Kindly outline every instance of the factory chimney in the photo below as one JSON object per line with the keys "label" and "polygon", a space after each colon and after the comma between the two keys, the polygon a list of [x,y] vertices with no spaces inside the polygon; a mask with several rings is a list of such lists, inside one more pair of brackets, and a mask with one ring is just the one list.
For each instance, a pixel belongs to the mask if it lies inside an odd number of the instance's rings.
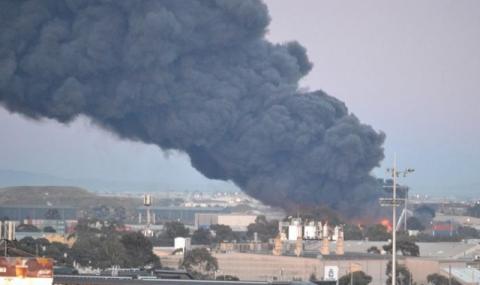
{"label": "factory chimney", "polygon": [[295,248],[294,252],[297,257],[298,257],[302,254],[303,250],[303,240],[301,236],[298,236],[296,241]]}
{"label": "factory chimney", "polygon": [[274,240],[274,247],[272,251],[273,255],[278,256],[282,255],[283,251],[283,243],[281,237],[281,235],[280,232]]}
{"label": "factory chimney", "polygon": [[339,255],[344,255],[344,234],[343,227],[341,226],[338,227],[338,232],[336,244],[336,254]]}
{"label": "factory chimney", "polygon": [[322,243],[320,251],[322,255],[328,255],[330,254],[329,249],[329,237],[328,226],[328,222],[325,222],[325,223],[323,226]]}

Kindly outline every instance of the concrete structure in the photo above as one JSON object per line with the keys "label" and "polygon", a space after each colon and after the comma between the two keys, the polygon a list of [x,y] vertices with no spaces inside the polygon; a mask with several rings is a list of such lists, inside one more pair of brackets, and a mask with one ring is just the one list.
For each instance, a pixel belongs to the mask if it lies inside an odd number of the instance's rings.
{"label": "concrete structure", "polygon": [[[470,261],[474,259],[476,255],[480,255],[480,245],[477,240],[474,242],[419,242],[416,243],[419,247],[421,257],[440,259],[454,259]],[[368,248],[374,246],[380,249],[388,243],[385,241],[350,241],[344,241],[344,251],[347,253],[353,253],[362,254],[366,253]],[[307,242],[305,250],[313,252],[319,252],[322,247],[322,241]],[[337,242],[329,242],[329,251],[332,252],[336,251]]]}
{"label": "concrete structure", "polygon": [[339,225],[333,227],[329,227],[328,222],[323,223],[319,221],[308,221],[304,222],[301,218],[290,218],[290,221],[279,222],[279,232],[286,235],[286,240],[291,241],[296,241],[299,236],[304,240],[320,240],[327,239],[335,242],[338,238],[340,231],[343,231],[343,226]]}
{"label": "concrete structure", "polygon": [[[338,225],[330,228],[327,221],[323,225],[321,222],[311,221],[304,223],[301,218],[292,218],[288,221],[284,222],[279,222],[279,231],[281,239],[285,244],[283,246],[285,252],[291,252],[290,248],[290,243],[294,242],[296,243],[302,241],[302,248],[307,243],[315,243],[321,240],[321,245],[320,249],[316,249],[323,255],[329,255],[331,251],[330,248],[330,241],[339,241],[338,246],[334,252],[338,255],[344,254],[343,239],[344,239],[343,230],[343,226]],[[293,252],[300,252],[299,251],[299,247],[297,245]],[[274,254],[278,254],[278,251],[274,251]]]}
{"label": "concrete structure", "polygon": [[461,267],[459,268],[450,266],[449,268],[443,268],[443,275],[449,276],[450,275],[457,280],[461,282],[466,285],[476,285],[480,284],[480,270],[473,268],[465,268]]}
{"label": "concrete structure", "polygon": [[303,241],[301,237],[299,235],[298,237],[295,244],[295,248],[294,252],[297,257],[301,256],[303,252]]}
{"label": "concrete structure", "polygon": [[434,222],[452,222],[453,224],[457,224],[463,226],[467,226],[472,227],[478,230],[480,230],[480,218],[466,216],[446,215],[439,213],[438,212],[434,218]]}
{"label": "concrete structure", "polygon": [[49,233],[51,234],[44,234],[44,236],[43,237],[47,239],[50,243],[55,242],[63,243],[68,245],[68,247],[72,247],[76,240],[76,237],[74,236],[69,237],[66,235],[59,234],[53,233]]}
{"label": "concrete structure", "polygon": [[[347,274],[351,271],[363,271],[372,277],[372,282],[368,285],[384,285],[387,278],[386,273],[386,267],[391,257],[387,255],[349,254],[341,256],[336,255],[303,257],[289,256],[277,256],[269,254],[258,254],[233,252],[221,253],[213,253],[217,259],[220,271],[224,274],[237,276],[242,280],[271,281],[308,280],[313,273],[317,279],[324,280],[327,267],[337,267],[339,277]],[[398,263],[406,266],[412,274],[413,283],[422,284],[427,284],[427,276],[434,273],[448,276],[448,268],[450,267],[453,276],[465,285],[479,284],[473,282],[480,278],[480,272],[472,268],[468,268],[466,262],[455,260],[438,260],[433,258],[411,257],[398,256]],[[162,264],[168,267],[177,268],[181,257],[169,255],[162,257]]]}
{"label": "concrete structure", "polygon": [[218,215],[218,224],[227,225],[231,227],[233,231],[247,231],[247,227],[251,224],[256,222],[255,221],[257,217],[256,215],[234,214],[220,214],[222,215]]}
{"label": "concrete structure", "polygon": [[213,213],[195,213],[195,229],[202,228],[208,228],[212,225],[219,224],[226,225],[231,227],[233,231],[247,231],[247,226],[255,222],[257,215],[235,214]]}
{"label": "concrete structure", "polygon": [[195,229],[204,228],[208,229],[210,226],[211,225],[218,224],[218,214],[216,213],[196,213],[195,216]]}
{"label": "concrete structure", "polygon": [[[142,231],[143,235],[147,237],[153,237],[154,233],[152,229],[151,230],[152,221],[154,225],[155,223],[155,215],[152,215],[151,210],[151,208],[153,200],[151,195],[149,194],[144,194],[143,200],[143,204],[145,208],[146,214],[146,222],[145,226]],[[142,224],[142,214],[140,211],[139,216],[139,224]]]}
{"label": "concrete structure", "polygon": [[304,228],[304,239],[312,239],[310,240],[316,239],[318,238],[318,234],[317,225],[314,224],[316,223],[312,221],[305,225]]}
{"label": "concrete structure", "polygon": [[336,255],[344,255],[345,252],[344,247],[344,233],[342,228],[339,228],[337,235],[338,235],[337,238],[336,245],[336,249],[335,251]]}
{"label": "concrete structure", "polygon": [[17,224],[25,224],[32,225],[36,227],[40,230],[42,231],[45,227],[50,227],[54,229],[56,233],[60,234],[71,233],[73,232],[75,227],[78,222],[77,220],[71,220],[51,219],[26,219]]}
{"label": "concrete structure", "polygon": [[[357,267],[369,274],[373,279],[371,285],[384,285],[386,279],[385,272],[388,261],[386,256],[381,256],[366,258],[360,257],[348,259],[342,258],[326,258],[286,256],[276,256],[268,254],[261,254],[239,253],[229,252],[231,253],[214,253],[219,265],[219,270],[224,274],[237,276],[241,280],[272,281],[309,280],[312,273],[319,279],[323,279],[325,266],[338,266],[339,270],[339,277],[348,273],[353,263],[357,264]],[[162,257],[162,265],[173,268],[177,268],[180,260],[180,256],[174,256],[170,255]]]}
{"label": "concrete structure", "polygon": [[279,235],[274,239],[274,249],[273,247],[272,254],[275,256],[279,256],[283,254],[283,245],[282,238],[281,234],[277,234]]}
{"label": "concrete structure", "polygon": [[327,239],[322,239],[321,243],[320,254],[325,255],[329,255],[330,253],[330,251],[329,246],[330,248],[329,240]]}
{"label": "concrete structure", "polygon": [[184,253],[185,252],[191,249],[191,238],[180,237],[176,237],[174,240],[174,248],[175,250],[182,249]]}
{"label": "concrete structure", "polygon": [[0,239],[3,239],[11,241],[16,239],[16,225],[15,221],[3,221],[5,222],[0,222]]}
{"label": "concrete structure", "polygon": [[271,244],[267,243],[255,242],[221,242],[218,247],[218,251],[223,252],[265,252],[271,250],[272,248]]}
{"label": "concrete structure", "polygon": [[[209,280],[190,280],[182,278],[182,273],[168,273],[167,270],[162,270],[165,272],[156,272],[157,279],[142,279],[144,278],[133,279],[133,277],[118,276],[114,277],[110,276],[93,276],[71,275],[61,275],[53,277],[53,285],[186,285],[184,284],[193,285],[272,285],[280,285],[277,283],[263,282],[239,281]],[[293,282],[282,282],[281,285],[310,285],[313,283],[307,282],[291,281]]]}
{"label": "concrete structure", "polygon": [[466,263],[461,261],[453,260],[446,259],[446,260],[430,258],[416,257],[404,258],[398,257],[401,259],[399,262],[404,265],[408,268],[412,275],[413,280],[419,284],[426,284],[427,276],[433,273],[441,274],[448,277],[448,271],[446,272],[443,270],[446,268],[465,268],[467,267]]}
{"label": "concrete structure", "polygon": [[[172,221],[178,221],[183,223],[187,225],[195,225],[195,214],[200,213],[227,213],[228,210],[226,208],[218,207],[169,207],[155,206],[150,207],[151,214],[155,216],[156,223],[160,223]],[[137,216],[141,215],[146,217],[147,207],[141,206],[136,209],[137,212]]]}
{"label": "concrete structure", "polygon": [[301,240],[303,237],[302,227],[301,224],[294,224],[288,226],[288,240],[293,241],[295,241],[300,238]]}

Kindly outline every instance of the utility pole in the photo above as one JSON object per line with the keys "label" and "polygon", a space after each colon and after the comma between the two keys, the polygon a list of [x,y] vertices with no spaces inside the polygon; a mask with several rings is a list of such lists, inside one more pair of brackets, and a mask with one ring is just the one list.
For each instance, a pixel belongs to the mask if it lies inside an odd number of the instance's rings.
{"label": "utility pole", "polygon": [[448,282],[449,280],[448,284],[451,285],[452,285],[452,281],[451,270],[451,264],[449,264],[449,273],[448,271],[449,277],[449,279]]}
{"label": "utility pole", "polygon": [[405,193],[404,214],[404,232],[407,232],[407,228],[408,210],[408,195],[409,189],[407,186],[405,189]]}
{"label": "utility pole", "polygon": [[[393,181],[392,190],[392,199],[381,198],[380,202],[382,206],[392,206],[392,280],[391,284],[396,285],[396,232],[397,228],[396,215],[396,208],[399,204],[396,193],[397,189],[397,178],[402,174],[404,178],[409,173],[414,172],[414,169],[409,168],[401,171],[398,171],[396,163],[396,154],[394,154],[393,167],[386,170],[391,173]],[[406,219],[406,215],[404,218]]]}
{"label": "utility pole", "polygon": [[393,198],[392,203],[393,201],[392,212],[392,285],[396,285],[396,205],[397,207],[396,201],[397,203],[396,196],[396,180],[397,176],[396,157],[396,153],[394,156],[393,169],[392,168],[393,185]]}

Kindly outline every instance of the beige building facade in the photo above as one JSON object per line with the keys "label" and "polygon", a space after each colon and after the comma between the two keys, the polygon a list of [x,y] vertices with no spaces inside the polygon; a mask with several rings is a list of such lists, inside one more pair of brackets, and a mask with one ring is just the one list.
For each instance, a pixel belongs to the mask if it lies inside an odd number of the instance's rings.
{"label": "beige building facade", "polygon": [[[331,255],[323,258],[309,257],[283,256],[275,256],[271,254],[258,254],[248,253],[229,252],[225,253],[212,253],[218,259],[219,269],[217,274],[226,275],[234,275],[245,281],[249,280],[256,281],[267,281],[282,280],[286,281],[295,280],[308,280],[313,273],[317,279],[324,279],[325,267],[330,266],[337,267],[339,277],[348,274],[350,270],[354,271],[361,270],[372,277],[372,281],[369,285],[385,285],[386,279],[386,268],[390,258],[389,256],[361,256],[355,257]],[[431,258],[413,257],[399,257],[399,263],[406,265],[412,274],[413,281],[418,284],[427,284],[427,277],[429,274],[436,273],[445,275],[445,268],[466,268],[466,262],[451,260],[439,260]],[[161,261],[163,265],[168,267],[177,268],[181,260],[181,256],[170,256],[161,256]]]}

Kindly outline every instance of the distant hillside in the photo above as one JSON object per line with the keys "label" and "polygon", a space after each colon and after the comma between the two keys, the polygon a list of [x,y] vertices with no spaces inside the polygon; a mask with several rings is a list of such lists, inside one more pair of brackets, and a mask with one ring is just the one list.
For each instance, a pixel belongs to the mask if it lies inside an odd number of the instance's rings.
{"label": "distant hillside", "polygon": [[0,205],[30,205],[63,206],[88,207],[90,206],[105,205],[117,206],[134,207],[141,204],[141,200],[140,199],[108,197],[99,196],[82,188],[69,186],[17,186],[11,187],[0,188]]}
{"label": "distant hillside", "polygon": [[[4,169],[0,169],[0,187],[27,186],[58,186],[71,185],[87,189],[98,192],[137,192],[141,193],[146,192],[152,192],[160,190],[165,190],[165,185],[156,182],[142,181],[129,181],[94,179],[96,178],[76,178],[76,179],[60,177],[47,174],[15,170]],[[168,191],[173,191],[170,186]]]}

